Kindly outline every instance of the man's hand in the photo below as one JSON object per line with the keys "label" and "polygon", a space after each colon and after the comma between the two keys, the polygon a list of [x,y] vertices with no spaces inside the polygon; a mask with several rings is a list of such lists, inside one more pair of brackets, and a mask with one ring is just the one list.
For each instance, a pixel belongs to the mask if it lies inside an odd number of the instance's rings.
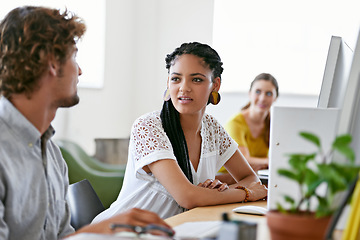
{"label": "man's hand", "polygon": [[124,224],[136,226],[140,226],[144,227],[150,224],[157,225],[167,228],[174,232],[170,226],[154,212],[149,211],[136,208],[134,208],[125,212],[100,222],[88,225],[78,230],[75,234],[85,232],[104,234],[112,234],[115,232],[109,227],[113,224]]}

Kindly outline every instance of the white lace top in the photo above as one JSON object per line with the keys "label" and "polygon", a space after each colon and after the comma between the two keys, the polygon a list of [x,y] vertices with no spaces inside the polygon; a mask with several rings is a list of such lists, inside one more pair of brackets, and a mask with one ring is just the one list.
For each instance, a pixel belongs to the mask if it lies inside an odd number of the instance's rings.
{"label": "white lace top", "polygon": [[[158,160],[167,159],[176,161],[171,144],[162,126],[159,110],[142,116],[135,121],[132,128],[129,149],[128,161],[123,186],[117,200],[106,210],[98,215],[93,221],[96,222],[106,219],[114,215],[134,207],[145,209],[155,212],[162,218],[167,218],[184,211],[177,203],[169,193],[158,181],[152,174],[147,174],[142,168],[147,165]],[[217,172],[234,153],[237,148],[236,142],[229,136],[221,125],[210,115],[205,113],[202,122],[201,135],[202,139],[201,154],[197,172],[190,163],[193,177],[193,182],[195,185],[208,179],[214,179]]]}

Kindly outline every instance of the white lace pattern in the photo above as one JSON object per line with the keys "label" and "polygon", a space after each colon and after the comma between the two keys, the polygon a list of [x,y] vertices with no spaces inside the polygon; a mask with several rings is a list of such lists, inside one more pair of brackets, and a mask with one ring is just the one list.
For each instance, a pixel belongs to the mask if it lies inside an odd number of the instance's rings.
{"label": "white lace pattern", "polygon": [[[159,110],[142,116],[133,124],[131,140],[134,142],[134,148],[130,150],[134,152],[135,160],[137,161],[153,152],[164,150],[172,151],[172,147],[168,138],[162,126]],[[221,125],[209,114],[205,114],[203,118],[201,133],[203,143],[202,154],[206,154],[212,152],[217,151],[220,156],[230,147],[232,140]]]}
{"label": "white lace pattern", "polygon": [[[123,185],[118,199],[112,204],[110,208],[99,214],[93,222],[97,222],[103,220],[134,207],[145,209],[155,212],[162,218],[167,218],[184,211],[160,182],[151,174],[147,174],[143,169],[143,167],[161,159],[175,160],[171,144],[162,126],[159,110],[142,116],[135,121],[132,129],[129,150],[129,156]],[[212,116],[205,114],[202,121],[201,135],[202,139],[201,154],[196,172],[190,161],[193,180],[195,185],[208,179],[213,179],[218,171],[237,149],[237,143],[231,138],[230,138],[223,128]]]}

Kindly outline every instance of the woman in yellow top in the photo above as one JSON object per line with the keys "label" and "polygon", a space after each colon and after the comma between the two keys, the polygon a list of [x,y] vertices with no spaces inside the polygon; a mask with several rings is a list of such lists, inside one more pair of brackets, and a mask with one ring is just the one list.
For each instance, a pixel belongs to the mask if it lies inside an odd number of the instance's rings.
{"label": "woman in yellow top", "polygon": [[[270,73],[261,73],[251,82],[249,93],[249,103],[242,108],[240,112],[230,119],[230,121],[226,124],[225,128],[229,134],[238,144],[238,148],[248,161],[255,171],[268,168],[268,154],[269,144],[270,122],[270,108],[279,95],[278,84],[276,79]],[[231,178],[223,166],[220,170],[223,174],[216,177],[222,181],[229,182]]]}

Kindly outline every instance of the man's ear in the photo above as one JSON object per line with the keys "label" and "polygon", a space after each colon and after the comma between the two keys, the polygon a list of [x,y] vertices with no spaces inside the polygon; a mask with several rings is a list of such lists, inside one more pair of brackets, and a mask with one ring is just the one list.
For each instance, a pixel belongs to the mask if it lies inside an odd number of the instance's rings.
{"label": "man's ear", "polygon": [[56,77],[59,69],[59,65],[58,62],[53,59],[51,60],[49,60],[49,73],[50,75],[55,77],[55,75]]}

